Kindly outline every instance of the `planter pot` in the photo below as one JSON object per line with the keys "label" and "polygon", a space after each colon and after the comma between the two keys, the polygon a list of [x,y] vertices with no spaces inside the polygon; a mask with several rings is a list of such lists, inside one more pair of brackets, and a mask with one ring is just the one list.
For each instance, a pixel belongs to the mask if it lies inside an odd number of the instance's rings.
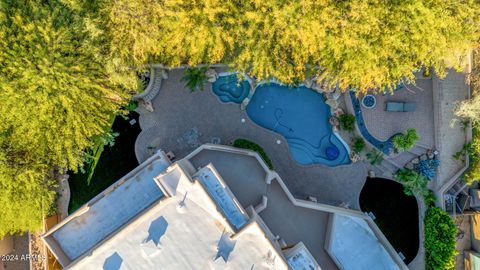
{"label": "planter pot", "polygon": [[362,106],[368,109],[370,109],[374,108],[376,104],[376,100],[375,96],[371,95],[367,95],[363,97],[361,102]]}

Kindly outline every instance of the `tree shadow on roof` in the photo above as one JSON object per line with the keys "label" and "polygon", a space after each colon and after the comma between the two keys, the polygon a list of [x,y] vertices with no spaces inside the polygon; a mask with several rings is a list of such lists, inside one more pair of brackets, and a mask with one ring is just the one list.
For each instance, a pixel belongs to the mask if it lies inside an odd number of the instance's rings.
{"label": "tree shadow on roof", "polygon": [[155,245],[159,246],[160,242],[160,238],[164,235],[166,231],[168,226],[168,222],[166,221],[164,217],[160,217],[153,221],[152,221],[148,230],[148,236],[146,240],[145,238],[145,242],[147,242],[151,240],[155,243]]}
{"label": "tree shadow on roof", "polygon": [[123,260],[117,252],[114,253],[106,259],[103,265],[103,269],[106,270],[119,270],[123,262]]}
{"label": "tree shadow on roof", "polygon": [[235,246],[236,241],[231,239],[228,234],[224,231],[217,245],[217,253],[215,259],[216,260],[221,257],[222,257],[225,262],[227,262],[230,254],[233,250]]}

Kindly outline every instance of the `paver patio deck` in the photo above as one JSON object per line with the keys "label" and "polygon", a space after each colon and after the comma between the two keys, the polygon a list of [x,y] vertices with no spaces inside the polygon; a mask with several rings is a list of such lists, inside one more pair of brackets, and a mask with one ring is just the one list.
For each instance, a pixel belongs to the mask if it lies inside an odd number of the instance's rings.
{"label": "paver patio deck", "polygon": [[[173,151],[179,159],[184,157],[200,144],[212,142],[212,139],[219,138],[222,144],[227,144],[237,138],[244,138],[254,141],[263,147],[271,159],[275,170],[278,172],[294,196],[304,199],[308,196],[314,196],[321,202],[336,205],[345,202],[349,204],[351,208],[359,209],[358,200],[359,193],[364,183],[367,173],[365,163],[359,163],[337,167],[327,167],[322,165],[304,166],[298,164],[291,157],[286,140],[278,134],[265,129],[252,122],[244,111],[241,111],[239,105],[221,103],[217,97],[211,91],[211,84],[207,85],[204,91],[191,92],[180,82],[183,70],[171,70],[169,74],[169,79],[165,80],[159,93],[153,101],[155,112],[149,112],[139,107],[140,121],[142,131],[137,139],[136,148],[137,159],[141,162],[154,152],[151,148],[161,148],[166,151]],[[185,139],[187,133],[195,134],[189,140]],[[276,140],[280,140],[281,144],[277,144]]]}
{"label": "paver patio deck", "polygon": [[468,85],[465,84],[466,77],[464,73],[450,72],[444,80],[437,80],[436,94],[437,102],[438,127],[436,131],[438,135],[436,139],[437,148],[440,153],[440,159],[442,163],[438,170],[438,176],[435,183],[434,188],[439,189],[453,177],[465,164],[452,158],[455,153],[461,150],[466,141],[466,135],[465,131],[461,126],[461,119],[455,116],[454,112],[458,103],[468,98],[469,92]]}
{"label": "paver patio deck", "polygon": [[[366,109],[362,107],[362,111],[365,123],[371,135],[380,140],[385,141],[393,135],[403,132],[408,128],[415,128],[421,138],[418,143],[430,148],[434,147],[434,128],[433,107],[432,84],[432,78],[423,79],[419,75],[415,86],[407,85],[397,91],[393,94],[376,94],[376,106],[371,109]],[[416,110],[413,112],[391,112],[385,111],[386,102],[411,102],[416,103]]]}

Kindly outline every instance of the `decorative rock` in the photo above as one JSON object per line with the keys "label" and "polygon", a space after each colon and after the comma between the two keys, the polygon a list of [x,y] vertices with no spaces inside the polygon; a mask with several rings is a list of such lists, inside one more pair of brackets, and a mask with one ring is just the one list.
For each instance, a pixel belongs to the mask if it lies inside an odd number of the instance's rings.
{"label": "decorative rock", "polygon": [[334,87],[324,87],[324,92],[327,93],[332,93],[338,88]]}
{"label": "decorative rock", "polygon": [[335,127],[339,125],[339,121],[337,117],[333,116],[332,115],[329,119],[329,123],[333,126]]}
{"label": "decorative rock", "polygon": [[434,159],[435,157],[435,155],[433,151],[432,150],[428,150],[427,153],[428,160],[429,159]]}
{"label": "decorative rock", "polygon": [[351,159],[352,163],[355,163],[359,161],[360,160],[360,156],[358,154],[351,152],[350,155],[350,161]]}
{"label": "decorative rock", "polygon": [[326,94],[327,98],[330,99],[334,100],[338,100],[342,93],[340,89],[339,88],[335,88],[333,92],[329,93]]}
{"label": "decorative rock", "polygon": [[166,70],[164,69],[162,69],[160,74],[161,78],[165,80],[166,79],[168,79],[168,74]]}
{"label": "decorative rock", "polygon": [[339,104],[336,100],[328,99],[325,103],[330,106],[331,109],[333,110],[337,108]]}
{"label": "decorative rock", "polygon": [[306,78],[304,82],[304,86],[307,88],[312,88],[312,87],[314,83],[312,78],[308,77],[309,78]]}
{"label": "decorative rock", "polygon": [[414,164],[411,162],[410,162],[406,164],[405,167],[406,169],[413,170],[414,168]]}
{"label": "decorative rock", "polygon": [[318,92],[319,93],[323,93],[324,91],[323,87],[317,83],[315,81],[310,88]]}
{"label": "decorative rock", "polygon": [[245,110],[250,101],[250,100],[248,97],[244,99],[240,105],[240,109],[243,110]]}
{"label": "decorative rock", "polygon": [[335,117],[339,117],[339,116],[344,114],[344,112],[342,108],[339,107],[334,110],[333,114]]}
{"label": "decorative rock", "polygon": [[147,101],[141,100],[140,99],[139,104],[144,107],[147,111],[152,112],[154,111],[153,105],[151,101]]}
{"label": "decorative rock", "polygon": [[426,160],[428,159],[428,156],[425,154],[424,154],[420,156],[420,160],[423,160],[421,161]]}
{"label": "decorative rock", "polygon": [[217,75],[217,71],[216,73],[215,69],[211,68],[209,69],[205,72],[205,76],[207,77],[209,82],[215,82],[218,76]]}
{"label": "decorative rock", "polygon": [[368,173],[368,177],[371,178],[375,178],[376,176],[375,172],[373,170],[369,170]]}
{"label": "decorative rock", "polygon": [[418,164],[420,160],[418,159],[420,158],[414,158],[411,162],[413,165]]}

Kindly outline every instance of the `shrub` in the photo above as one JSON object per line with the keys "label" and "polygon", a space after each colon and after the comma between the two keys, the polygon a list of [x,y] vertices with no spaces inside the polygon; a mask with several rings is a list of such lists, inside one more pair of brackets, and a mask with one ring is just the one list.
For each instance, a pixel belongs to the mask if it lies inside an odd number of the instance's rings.
{"label": "shrub", "polygon": [[338,117],[340,125],[341,128],[347,131],[353,131],[355,122],[355,116],[350,114],[343,114]]}
{"label": "shrub", "polygon": [[436,157],[432,159],[422,160],[417,164],[414,166],[414,170],[420,174],[424,176],[429,180],[431,180],[435,177],[437,169],[439,165],[439,161]]}
{"label": "shrub", "polygon": [[474,122],[473,135],[472,142],[465,145],[464,146],[462,151],[468,152],[469,160],[469,167],[466,172],[464,176],[465,181],[467,184],[471,184],[480,178],[480,132],[477,126],[478,124]]}
{"label": "shrub", "polygon": [[455,243],[456,245],[455,239],[457,232],[457,230],[453,220],[446,212],[437,207],[432,207],[427,210],[424,221],[425,229],[425,240],[426,270],[446,270],[455,269],[455,258],[456,254]]}
{"label": "shrub", "polygon": [[406,151],[412,148],[420,138],[415,129],[411,128],[407,129],[405,134],[399,134],[394,136],[393,141],[394,148],[401,151]]}
{"label": "shrub", "polygon": [[354,137],[352,141],[352,148],[353,152],[357,153],[357,154],[361,152],[364,148],[365,146],[365,142],[362,138],[358,137]]}
{"label": "shrub", "polygon": [[414,194],[424,197],[429,195],[429,190],[427,187],[428,179],[415,171],[407,169],[402,169],[397,172],[394,176],[396,180],[403,184],[404,188],[404,193],[411,196],[416,195]]}
{"label": "shrub", "polygon": [[372,165],[377,165],[381,163],[384,159],[383,154],[377,150],[374,149],[366,154],[367,159],[371,164]]}
{"label": "shrub", "polygon": [[133,100],[129,102],[125,107],[126,110],[130,111],[134,111],[138,106],[138,102],[137,101],[133,101]]}
{"label": "shrub", "polygon": [[251,150],[256,152],[260,155],[267,165],[269,169],[273,169],[273,167],[272,163],[270,159],[265,152],[262,147],[255,143],[251,141],[244,139],[236,139],[233,144],[234,147]]}
{"label": "shrub", "polygon": [[208,67],[203,67],[199,68],[189,68],[185,69],[183,77],[182,76],[181,81],[185,82],[185,86],[191,90],[193,92],[197,90],[201,90],[202,91],[204,90],[204,86],[206,83],[208,79],[205,73],[208,69]]}

